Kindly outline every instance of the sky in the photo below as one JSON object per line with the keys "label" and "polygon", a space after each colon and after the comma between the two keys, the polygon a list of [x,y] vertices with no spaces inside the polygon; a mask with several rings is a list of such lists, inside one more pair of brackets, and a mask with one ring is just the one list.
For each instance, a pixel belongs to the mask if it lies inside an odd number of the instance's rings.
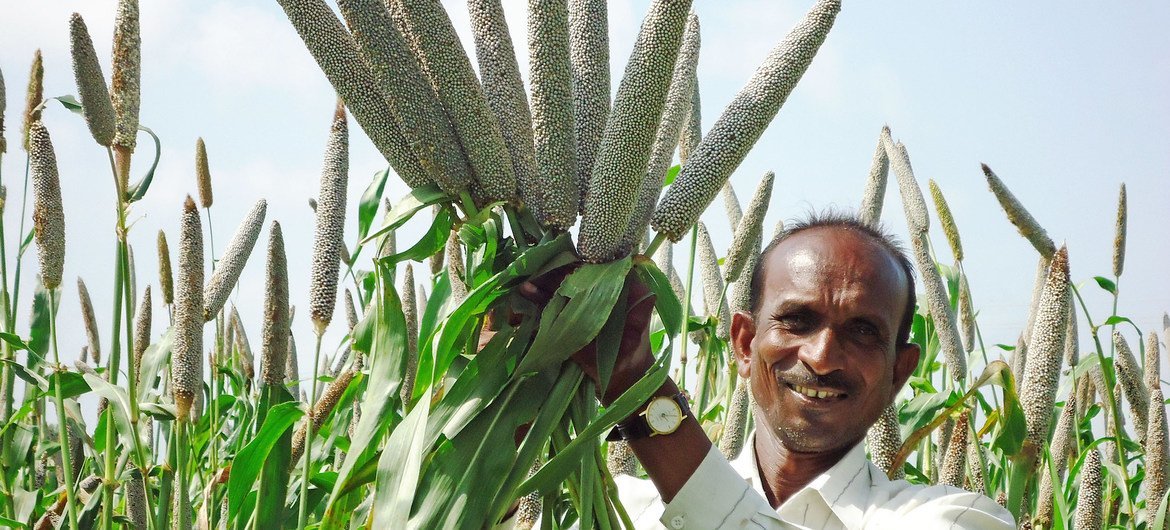
{"label": "sky", "polygon": [[[1162,315],[1170,306],[1170,285],[1164,272],[1170,261],[1165,229],[1170,207],[1167,179],[1170,168],[1170,58],[1170,4],[1164,2],[1086,3],[1062,7],[1001,2],[845,1],[835,26],[806,75],[730,181],[745,203],[764,171],[776,171],[776,184],[764,226],[830,208],[853,211],[858,205],[881,127],[887,124],[908,149],[921,189],[933,178],[946,196],[962,237],[966,267],[984,342],[1014,344],[1026,317],[1038,255],[1007,220],[988,188],[978,164],[988,163],[1058,243],[1068,245],[1072,274],[1097,324],[1109,316],[1111,300],[1090,278],[1110,275],[1118,186],[1128,186],[1128,239],[1119,310],[1144,331],[1162,332]],[[274,1],[142,2],[143,86],[141,121],[162,138],[162,157],[149,195],[132,207],[130,240],[135,250],[139,292],[149,283],[155,291],[155,330],[162,330],[167,317],[158,297],[155,235],[160,228],[176,243],[183,196],[196,193],[193,147],[198,136],[207,142],[215,199],[212,211],[216,255],[222,253],[237,225],[257,199],[268,201],[267,220],[280,220],[287,242],[292,304],[306,308],[314,218],[306,200],[316,195],[335,94]],[[85,279],[96,306],[104,350],[109,348],[114,242],[114,193],[105,152],[93,142],[81,118],[52,103],[44,117],[56,147],[63,189],[68,244],[59,322],[81,322],[75,279]],[[19,200],[26,159],[16,140],[33,50],[44,50],[46,96],[76,94],[68,48],[68,18],[74,10],[84,15],[108,79],[115,1],[0,2],[0,66],[7,88],[8,151],[0,163],[0,178],[9,188],[4,220],[10,249],[20,221]],[[698,73],[705,131],[765,57],[814,2],[810,0],[698,0],[693,5],[702,26]],[[233,296],[255,348],[259,350],[266,229]],[[613,1],[609,7],[612,78],[616,88],[648,2]],[[351,119],[350,211],[384,161]],[[718,250],[726,250],[732,235],[719,199],[703,215]],[[503,1],[517,50],[527,49],[525,2]],[[313,331],[303,310],[294,324],[303,376],[311,365]],[[906,224],[892,177],[882,220],[905,241]],[[63,360],[73,360],[86,339],[79,325],[63,325],[60,337]],[[474,54],[464,2],[444,1],[469,53]],[[37,262],[31,250],[25,261],[20,311],[26,316]],[[330,354],[345,332],[341,301],[323,348]],[[935,217],[930,235],[939,261],[953,262]],[[149,142],[143,135],[133,171],[135,180],[149,160]],[[400,245],[421,235],[420,223],[410,223],[399,235]],[[406,193],[406,185],[392,178],[386,195],[394,200]],[[351,248],[356,241],[356,217],[347,219],[346,240]],[[1081,313],[1082,351],[1091,347],[1085,315]],[[527,56],[521,51],[520,66],[527,81]],[[1136,331],[1123,328],[1135,350]],[[681,265],[684,244],[674,254]]]}

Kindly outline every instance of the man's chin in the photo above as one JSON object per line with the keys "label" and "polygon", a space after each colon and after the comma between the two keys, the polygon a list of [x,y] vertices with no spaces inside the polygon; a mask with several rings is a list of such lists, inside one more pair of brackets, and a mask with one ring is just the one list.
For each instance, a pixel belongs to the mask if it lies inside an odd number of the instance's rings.
{"label": "man's chin", "polygon": [[837,432],[830,428],[811,426],[783,427],[778,430],[780,441],[789,451],[800,453],[821,453],[842,451],[851,447],[858,441],[846,433]]}

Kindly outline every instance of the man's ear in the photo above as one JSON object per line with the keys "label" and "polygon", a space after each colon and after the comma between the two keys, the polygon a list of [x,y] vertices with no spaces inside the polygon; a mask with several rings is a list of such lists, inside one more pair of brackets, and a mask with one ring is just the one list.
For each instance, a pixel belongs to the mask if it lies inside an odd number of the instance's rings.
{"label": "man's ear", "polygon": [[742,378],[749,378],[752,354],[752,344],[756,331],[756,327],[753,316],[749,313],[740,311],[733,314],[731,324],[731,345],[736,357],[738,374]]}
{"label": "man's ear", "polygon": [[900,390],[917,367],[919,362],[920,354],[920,348],[918,344],[912,342],[908,342],[904,344],[896,346],[894,374],[894,387],[895,391]]}

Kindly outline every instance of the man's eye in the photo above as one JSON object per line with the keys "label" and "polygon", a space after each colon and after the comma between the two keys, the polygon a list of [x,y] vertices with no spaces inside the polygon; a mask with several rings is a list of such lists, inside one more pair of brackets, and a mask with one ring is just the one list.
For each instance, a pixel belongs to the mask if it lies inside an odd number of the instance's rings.
{"label": "man's eye", "polygon": [[804,315],[800,314],[788,314],[777,317],[777,322],[784,328],[788,330],[797,331],[808,327],[810,323],[808,318]]}
{"label": "man's eye", "polygon": [[869,338],[878,337],[880,334],[876,326],[865,323],[859,323],[854,326],[855,333],[860,336]]}

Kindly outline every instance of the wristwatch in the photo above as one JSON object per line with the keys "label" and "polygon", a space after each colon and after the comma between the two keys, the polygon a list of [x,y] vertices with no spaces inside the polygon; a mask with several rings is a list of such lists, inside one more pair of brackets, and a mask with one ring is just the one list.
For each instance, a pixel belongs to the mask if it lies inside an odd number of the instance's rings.
{"label": "wristwatch", "polygon": [[673,433],[690,413],[689,405],[686,397],[681,392],[672,396],[660,396],[652,398],[646,405],[643,410],[626,421],[615,426],[606,439],[607,441],[634,440],[660,435],[665,435]]}

